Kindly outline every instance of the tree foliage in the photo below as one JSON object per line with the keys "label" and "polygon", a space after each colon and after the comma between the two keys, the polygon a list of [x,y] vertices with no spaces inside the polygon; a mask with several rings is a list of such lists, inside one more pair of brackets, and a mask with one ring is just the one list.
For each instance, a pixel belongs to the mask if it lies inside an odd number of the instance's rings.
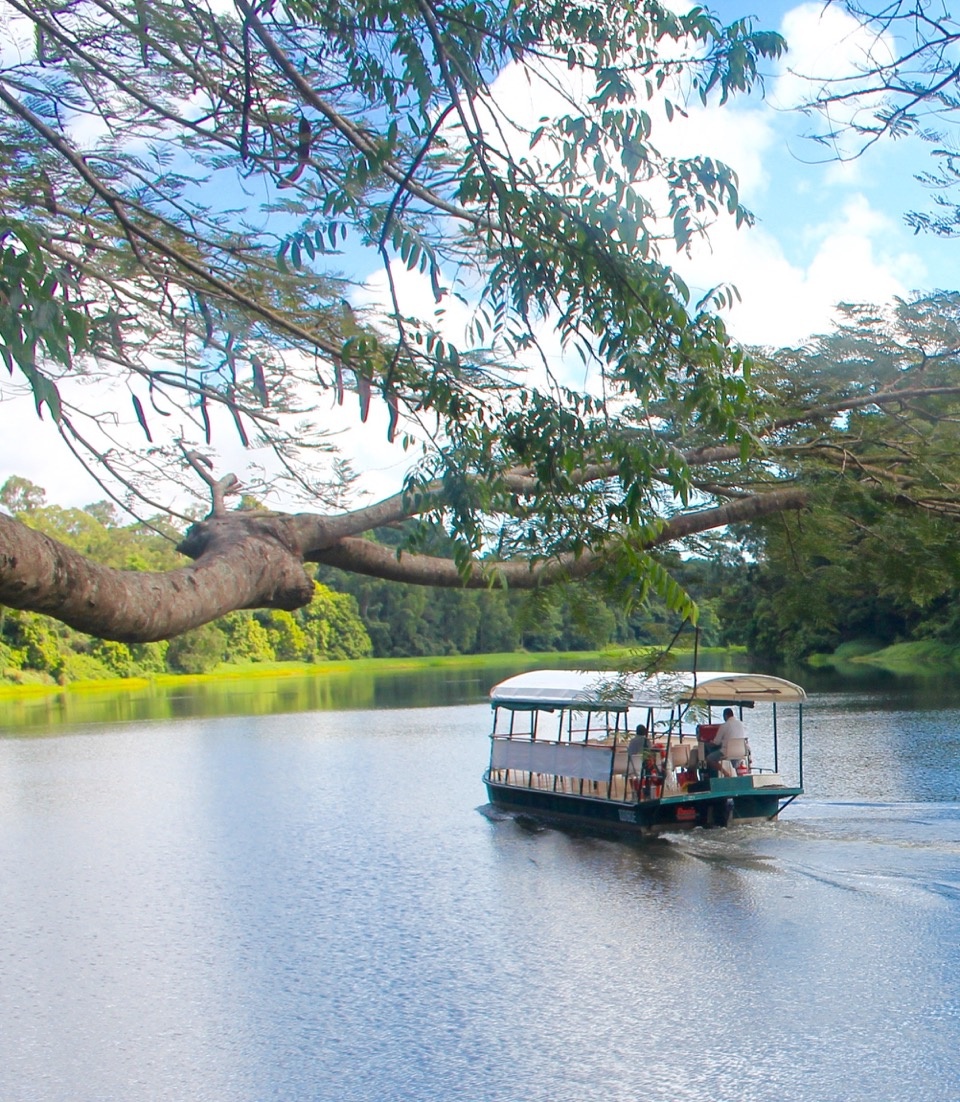
{"label": "tree foliage", "polygon": [[[777,388],[783,402],[776,442],[772,436],[768,459],[779,466],[781,476],[802,480],[809,488],[810,511],[765,521],[738,534],[751,562],[721,608],[721,618],[756,653],[796,657],[865,639],[884,644],[929,637],[960,643],[952,610],[956,603],[960,559],[955,527],[960,516],[960,295],[952,293],[896,303],[889,308],[847,307],[838,329],[802,350],[783,350],[758,367],[758,379]],[[821,403],[821,417],[795,420],[792,410],[814,408]]]}
{"label": "tree foliage", "polygon": [[[273,455],[273,469],[321,514],[312,527],[246,522],[213,540],[238,570],[236,545],[278,541],[298,558],[320,556],[384,574],[395,570],[349,540],[392,520],[429,514],[454,537],[453,571],[430,581],[467,579],[493,546],[519,583],[540,584],[539,563],[565,575],[569,563],[627,539],[641,574],[666,499],[688,500],[690,475],[682,455],[651,418],[656,405],[676,405],[692,434],[744,443],[749,369],[712,310],[732,293],[724,288],[695,303],[668,260],[720,215],[747,222],[732,169],[707,157],[664,154],[654,134],[692,98],[722,100],[755,84],[760,58],[778,55],[783,41],[743,20],[725,27],[700,7],[680,16],[653,0],[604,4],[386,1],[357,8],[301,1],[220,9],[185,0],[152,4],[8,0],[19,45],[0,67],[0,233],[2,240],[0,343],[11,379],[20,379],[81,461],[99,471],[123,504],[167,502],[178,471],[211,485],[217,514],[234,482],[215,479],[199,451],[232,435]],[[365,422],[373,403],[386,412],[387,436],[414,449],[402,494],[379,507],[344,509],[352,471],[326,454],[325,406],[353,402]],[[285,576],[241,586],[235,602],[287,606],[307,600],[308,587]],[[161,625],[126,629],[139,637],[180,631],[225,608],[223,596]],[[97,386],[120,381],[129,403],[119,420],[143,434],[134,447]],[[377,264],[387,293],[375,309],[358,294]],[[518,77],[544,106],[535,120],[516,110]],[[209,528],[184,547],[193,556],[212,558]],[[428,293],[411,306],[402,289],[412,276]],[[543,347],[544,333],[563,350],[559,362]],[[467,316],[466,333],[446,321],[452,312]],[[670,592],[678,611],[692,611],[680,592]],[[573,386],[569,358],[583,362]]]}
{"label": "tree foliage", "polygon": [[[21,45],[0,64],[0,346],[8,372],[123,505],[158,513],[179,477],[211,494],[213,508],[178,544],[193,565],[145,574],[140,559],[105,568],[43,529],[0,516],[0,599],[129,646],[172,637],[240,609],[258,609],[255,628],[228,621],[250,652],[307,653],[315,643],[298,613],[316,594],[304,561],[365,577],[446,587],[529,589],[593,576],[638,602],[653,591],[680,618],[698,614],[662,551],[715,530],[810,507],[854,510],[864,501],[950,520],[955,513],[955,300],[898,304],[894,317],[862,307],[835,339],[753,360],[730,342],[716,311],[734,292],[720,287],[696,303],[669,261],[720,216],[748,223],[732,169],[706,157],[665,153],[660,130],[693,101],[723,100],[756,84],[761,59],[779,56],[784,42],[743,19],[725,27],[701,7],[680,16],[652,0],[602,3],[388,0],[356,8],[298,0],[225,9],[191,1],[7,1]],[[354,498],[351,465],[335,457],[325,430],[354,411],[371,427],[375,408],[391,441],[407,448],[411,469],[396,493],[370,505]],[[208,450],[238,436],[309,502],[309,513],[225,507],[238,479],[218,472]],[[585,601],[579,627],[586,639],[604,631],[604,610]],[[564,615],[538,591],[539,629],[550,634]],[[269,487],[242,469],[246,488],[262,503]],[[391,526],[405,536],[399,547],[370,536]],[[123,396],[124,412],[109,407],[105,385]],[[529,86],[538,117],[521,109]]]}

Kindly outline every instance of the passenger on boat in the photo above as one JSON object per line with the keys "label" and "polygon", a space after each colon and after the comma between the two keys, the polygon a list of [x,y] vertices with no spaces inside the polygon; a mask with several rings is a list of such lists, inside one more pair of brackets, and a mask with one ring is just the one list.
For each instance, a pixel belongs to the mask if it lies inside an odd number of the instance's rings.
{"label": "passenger on boat", "polygon": [[635,734],[630,740],[627,747],[628,756],[632,756],[635,754],[642,754],[647,747],[648,743],[648,729],[643,723],[636,726]]}
{"label": "passenger on boat", "polygon": [[644,754],[648,747],[648,728],[643,724],[637,724],[635,734],[627,743],[627,766],[626,775],[631,781],[635,789],[637,788],[644,770]]}
{"label": "passenger on boat", "polygon": [[723,711],[723,722],[718,728],[713,740],[707,745],[712,748],[705,759],[709,770],[721,775],[729,770],[724,763],[729,761],[729,747],[731,740],[746,739],[746,728],[743,722],[736,717],[732,709],[728,707]]}

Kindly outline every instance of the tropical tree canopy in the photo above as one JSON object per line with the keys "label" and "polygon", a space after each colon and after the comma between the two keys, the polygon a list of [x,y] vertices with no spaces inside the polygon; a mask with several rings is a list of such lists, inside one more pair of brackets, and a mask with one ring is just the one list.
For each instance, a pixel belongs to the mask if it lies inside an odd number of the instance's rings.
{"label": "tropical tree canopy", "polygon": [[[782,402],[781,426],[767,453],[779,459],[783,477],[794,477],[809,489],[809,511],[764,521],[737,534],[748,553],[739,588],[720,613],[755,653],[799,656],[865,640],[884,645],[914,639],[958,640],[956,614],[960,556],[956,527],[960,511],[960,445],[958,393],[960,382],[960,295],[955,292],[895,303],[888,308],[846,307],[836,331],[799,350],[782,350],[757,368],[757,377],[776,387]],[[819,429],[809,410],[817,400],[824,404]],[[791,409],[805,410],[801,421],[792,420]]]}
{"label": "tropical tree canopy", "polygon": [[[725,98],[754,84],[759,59],[780,53],[783,41],[742,21],[725,28],[700,8],[680,17],[656,2],[605,5],[389,2],[355,8],[302,2],[224,7],[192,3],[18,3],[5,3],[13,39],[0,74],[3,149],[0,335],[8,372],[124,505],[169,503],[171,478],[208,483],[218,523],[195,527],[183,549],[199,561],[187,576],[198,601],[184,601],[184,582],[172,575],[149,603],[182,612],[152,623],[95,624],[100,634],[167,635],[234,604],[297,606],[310,595],[298,563],[305,558],[432,582],[490,584],[491,570],[476,565],[496,548],[497,580],[529,585],[626,539],[640,552],[658,533],[664,502],[687,501],[691,481],[682,454],[660,431],[655,406],[676,404],[693,436],[743,442],[748,395],[745,363],[712,311],[728,290],[695,304],[662,253],[685,245],[719,214],[746,222],[731,169],[707,158],[662,154],[653,135],[692,96]],[[349,509],[350,470],[329,453],[329,409],[346,401],[366,420],[372,403],[386,412],[386,435],[410,447],[411,471],[397,495],[377,505]],[[294,517],[226,516],[223,499],[235,481],[214,475],[207,446],[223,446],[226,433],[273,456],[269,468],[316,511]],[[455,537],[455,561],[446,569],[361,540],[365,530],[413,516],[428,517]],[[3,600],[16,605],[49,586],[37,549],[9,548]],[[74,582],[48,599],[48,611],[76,618],[93,597]],[[375,305],[357,292],[377,262],[385,295]],[[196,572],[215,544],[234,549],[220,571]],[[530,83],[538,114],[518,109],[516,89]],[[427,294],[409,305],[411,275]],[[132,446],[128,430],[138,422],[143,444]],[[138,582],[120,603],[141,602]],[[108,580],[91,581],[101,605]],[[447,314],[467,322],[453,337]],[[53,574],[80,569],[60,558]],[[273,564],[251,577],[250,562]]]}
{"label": "tropical tree canopy", "polygon": [[[20,385],[122,506],[191,515],[171,502],[178,484],[207,489],[214,508],[179,544],[193,565],[166,573],[110,572],[7,517],[0,517],[0,602],[49,613],[108,640],[164,639],[240,607],[299,608],[313,597],[303,561],[427,585],[531,586],[603,571],[635,592],[653,584],[679,613],[695,610],[650,551],[680,538],[808,505],[822,469],[860,446],[853,438],[831,451],[823,441],[862,418],[884,426],[905,401],[928,405],[932,394],[912,358],[856,377],[837,370],[809,381],[789,354],[757,365],[730,341],[717,312],[735,292],[721,286],[695,302],[670,262],[719,216],[749,223],[732,169],[704,156],[673,156],[658,135],[691,99],[723,101],[756,85],[761,60],[779,56],[784,41],[744,20],[725,27],[700,7],[680,16],[657,3],[454,3],[392,0],[360,8],[311,3],[208,5],[4,0],[14,43],[1,67],[0,342],[11,386]],[[356,418],[409,455],[410,471],[396,492],[371,505],[352,497],[353,471],[337,457],[329,431]],[[265,501],[273,479],[308,508],[297,514],[226,508],[238,481],[211,457],[239,441],[266,470],[241,469],[244,486]],[[420,520],[399,550],[368,537],[373,528]],[[949,380],[935,390],[940,418],[953,391]]]}
{"label": "tropical tree canopy", "polygon": [[[727,95],[752,83],[758,55],[778,53],[781,41],[741,23],[724,30],[700,10],[678,17],[654,2],[611,6],[389,3],[345,8],[296,2],[219,10],[186,2],[153,5],[12,3],[6,5],[32,34],[0,81],[4,146],[5,279],[11,290],[2,327],[8,369],[21,374],[79,453],[105,466],[137,495],[146,484],[129,446],[98,448],[108,427],[64,381],[121,377],[147,442],[153,472],[184,459],[160,438],[164,417],[174,415],[175,442],[209,444],[221,410],[242,440],[268,443],[313,506],[342,500],[329,469],[314,477],[304,449],[323,443],[317,396],[385,406],[390,437],[413,428],[432,439],[416,482],[481,473],[493,477],[533,457],[542,475],[581,460],[610,418],[600,385],[595,396],[565,388],[561,378],[527,379],[544,324],[622,401],[680,395],[724,436],[736,433],[731,403],[743,400],[743,383],[718,320],[688,303],[687,289],[660,257],[664,232],[680,248],[722,208],[744,221],[732,170],[707,159],[663,156],[653,143],[653,112],[676,110],[667,95]],[[531,134],[529,118],[514,119],[490,80],[505,68],[529,78],[550,109]],[[431,300],[417,317],[399,301],[398,268],[422,275]],[[378,261],[391,294],[364,314],[350,300]],[[454,341],[440,328],[436,314],[465,301],[471,326]],[[547,456],[531,443],[547,428],[562,434]]]}

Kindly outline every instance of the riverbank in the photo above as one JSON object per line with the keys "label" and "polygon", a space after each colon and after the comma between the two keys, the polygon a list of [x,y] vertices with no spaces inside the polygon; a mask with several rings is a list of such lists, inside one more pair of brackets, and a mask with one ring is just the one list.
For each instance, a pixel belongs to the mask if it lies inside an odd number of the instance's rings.
{"label": "riverbank", "polygon": [[[225,682],[291,678],[375,675],[436,669],[469,670],[499,669],[515,664],[519,667],[573,666],[580,663],[587,667],[598,667],[604,664],[616,668],[642,665],[655,652],[653,648],[642,650],[619,648],[610,648],[597,651],[569,652],[509,652],[489,654],[356,659],[315,663],[283,662],[255,662],[222,664],[210,672],[202,674],[157,673],[148,677],[138,677],[72,681],[65,684],[35,680],[0,682],[0,699],[43,696],[65,693],[76,694],[131,691],[138,692],[150,687],[169,688],[216,684]],[[703,648],[700,653],[700,666],[718,664],[721,669],[745,654],[744,648]],[[677,663],[683,664],[692,660],[692,650],[676,649],[673,656]]]}
{"label": "riverbank", "polygon": [[866,667],[879,668],[898,675],[931,676],[960,668],[960,647],[929,640],[895,644],[881,649],[865,641],[846,643],[832,653],[815,655],[808,660],[809,665],[815,668],[832,668],[840,672]]}

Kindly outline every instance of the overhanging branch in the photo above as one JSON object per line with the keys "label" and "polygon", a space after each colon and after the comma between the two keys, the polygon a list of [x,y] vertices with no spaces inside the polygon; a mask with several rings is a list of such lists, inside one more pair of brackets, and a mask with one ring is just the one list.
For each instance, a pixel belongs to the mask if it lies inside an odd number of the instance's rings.
{"label": "overhanging branch", "polygon": [[[305,559],[385,579],[423,585],[475,588],[498,586],[527,589],[560,581],[582,579],[601,567],[616,545],[578,556],[562,555],[543,561],[478,562],[464,579],[452,560],[403,554],[359,537],[335,537],[336,518],[235,513],[216,515],[191,527],[179,549],[196,560],[192,565],[170,572],[123,571],[100,566],[70,548],[6,515],[0,514],[0,602],[10,607],[48,614],[77,629],[103,638],[129,642],[144,642],[171,637],[237,609],[264,607],[296,609],[312,600],[313,584],[301,566]],[[775,491],[673,518],[641,550],[725,525],[805,506],[806,492],[793,489]]]}

